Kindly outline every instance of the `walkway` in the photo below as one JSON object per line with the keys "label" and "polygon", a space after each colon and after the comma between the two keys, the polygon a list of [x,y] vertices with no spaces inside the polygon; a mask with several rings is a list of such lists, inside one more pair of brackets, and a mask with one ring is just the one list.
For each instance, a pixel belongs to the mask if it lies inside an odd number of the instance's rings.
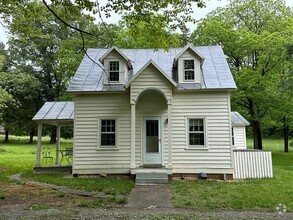
{"label": "walkway", "polygon": [[128,204],[125,205],[125,207],[132,208],[142,208],[146,209],[159,208],[171,208],[173,207],[171,201],[172,195],[169,187],[168,184],[163,184],[161,185],[139,185],[135,186],[128,199]]}

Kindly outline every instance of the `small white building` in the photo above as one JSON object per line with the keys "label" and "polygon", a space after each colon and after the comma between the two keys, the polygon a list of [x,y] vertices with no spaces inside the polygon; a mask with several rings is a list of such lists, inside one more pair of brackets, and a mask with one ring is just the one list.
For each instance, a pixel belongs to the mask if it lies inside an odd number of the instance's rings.
{"label": "small white building", "polygon": [[231,112],[232,131],[232,144],[234,149],[247,149],[246,138],[246,126],[248,126],[250,125],[248,121],[241,115],[237,112]]}

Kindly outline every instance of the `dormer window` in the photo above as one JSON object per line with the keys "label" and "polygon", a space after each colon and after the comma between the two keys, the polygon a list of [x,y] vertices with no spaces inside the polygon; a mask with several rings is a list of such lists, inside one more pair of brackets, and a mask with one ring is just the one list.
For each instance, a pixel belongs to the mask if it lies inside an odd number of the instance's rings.
{"label": "dormer window", "polygon": [[184,81],[194,81],[195,79],[195,69],[194,60],[192,59],[187,59],[189,60],[184,60]]}
{"label": "dormer window", "polygon": [[119,79],[119,61],[110,61],[109,64],[109,82],[117,82],[121,81]]}

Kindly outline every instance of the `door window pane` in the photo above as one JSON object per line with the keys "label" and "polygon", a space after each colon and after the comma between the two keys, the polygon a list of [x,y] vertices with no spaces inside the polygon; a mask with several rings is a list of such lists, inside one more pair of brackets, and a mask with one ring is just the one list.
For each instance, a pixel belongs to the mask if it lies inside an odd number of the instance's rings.
{"label": "door window pane", "polygon": [[155,153],[159,152],[159,121],[157,120],[146,120],[146,152],[149,153]]}

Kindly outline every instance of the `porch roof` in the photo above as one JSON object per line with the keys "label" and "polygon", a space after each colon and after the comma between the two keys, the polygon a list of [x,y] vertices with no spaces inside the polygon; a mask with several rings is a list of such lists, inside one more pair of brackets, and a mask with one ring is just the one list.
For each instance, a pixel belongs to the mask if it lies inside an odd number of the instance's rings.
{"label": "porch roof", "polygon": [[58,125],[71,125],[73,124],[74,116],[74,102],[70,101],[62,101],[58,102],[54,101],[56,102],[46,102],[37,113],[33,118],[32,120],[35,121],[43,122],[47,124]]}

